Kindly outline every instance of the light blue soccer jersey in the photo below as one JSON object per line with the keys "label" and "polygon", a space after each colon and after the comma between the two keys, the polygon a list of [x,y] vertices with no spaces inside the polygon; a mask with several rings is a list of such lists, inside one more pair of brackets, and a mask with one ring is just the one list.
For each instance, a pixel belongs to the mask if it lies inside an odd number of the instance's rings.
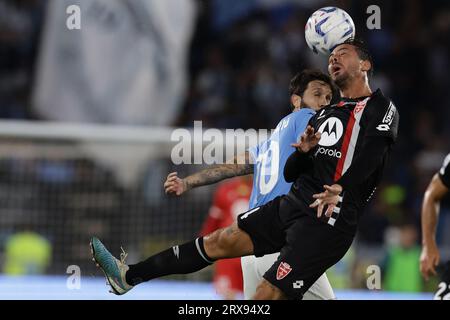
{"label": "light blue soccer jersey", "polygon": [[283,173],[285,164],[288,158],[295,150],[290,144],[297,142],[304,131],[310,119],[315,113],[312,109],[304,108],[290,114],[281,120],[272,134],[269,139],[254,147],[248,150],[254,161],[254,169],[253,188],[250,199],[249,208],[251,209],[262,205],[281,195],[287,194],[292,184],[285,181]]}

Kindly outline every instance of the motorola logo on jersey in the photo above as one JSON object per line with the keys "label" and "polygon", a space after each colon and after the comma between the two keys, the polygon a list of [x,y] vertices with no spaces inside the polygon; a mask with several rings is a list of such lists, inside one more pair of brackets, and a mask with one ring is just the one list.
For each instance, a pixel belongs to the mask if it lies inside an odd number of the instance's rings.
{"label": "motorola logo on jersey", "polygon": [[316,155],[319,154],[323,154],[327,155],[331,157],[335,157],[340,159],[342,157],[342,153],[339,151],[335,149],[330,149],[322,147],[319,147],[316,153]]}
{"label": "motorola logo on jersey", "polygon": [[321,132],[321,138],[318,144],[326,147],[335,145],[339,141],[342,136],[343,132],[343,125],[340,119],[332,117],[328,119],[320,126],[318,131]]}

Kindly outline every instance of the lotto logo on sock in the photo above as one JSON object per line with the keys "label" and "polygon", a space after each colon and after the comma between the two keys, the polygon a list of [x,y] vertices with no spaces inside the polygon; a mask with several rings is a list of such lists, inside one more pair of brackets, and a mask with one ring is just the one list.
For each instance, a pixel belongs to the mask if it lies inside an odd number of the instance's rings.
{"label": "lotto logo on sock", "polygon": [[281,280],[287,276],[292,270],[291,266],[288,264],[284,262],[281,262],[277,270],[276,280]]}

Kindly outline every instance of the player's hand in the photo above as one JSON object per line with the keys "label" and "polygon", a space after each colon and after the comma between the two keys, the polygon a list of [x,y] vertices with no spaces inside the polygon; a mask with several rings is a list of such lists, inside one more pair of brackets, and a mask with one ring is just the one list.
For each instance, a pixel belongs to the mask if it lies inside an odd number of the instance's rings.
{"label": "player's hand", "polygon": [[439,251],[435,242],[431,243],[423,246],[420,258],[420,271],[425,279],[428,281],[430,274],[436,275],[435,267],[439,264],[440,258]]}
{"label": "player's hand", "polygon": [[334,184],[330,186],[328,185],[324,185],[325,191],[321,193],[312,195],[315,200],[310,206],[310,208],[317,208],[317,216],[319,219],[322,215],[324,208],[327,207],[325,214],[327,217],[331,217],[334,209],[338,203],[340,199],[340,195],[342,191],[342,185]]}
{"label": "player's hand", "polygon": [[185,183],[183,179],[182,179],[177,176],[177,172],[173,172],[168,175],[168,176],[164,184],[165,193],[167,194],[179,196],[185,192],[187,191],[186,183]]}
{"label": "player's hand", "polygon": [[299,152],[306,153],[317,145],[321,137],[321,133],[319,132],[315,133],[313,127],[309,125],[308,125],[305,131],[301,136],[299,142],[291,144],[291,146],[295,147]]}

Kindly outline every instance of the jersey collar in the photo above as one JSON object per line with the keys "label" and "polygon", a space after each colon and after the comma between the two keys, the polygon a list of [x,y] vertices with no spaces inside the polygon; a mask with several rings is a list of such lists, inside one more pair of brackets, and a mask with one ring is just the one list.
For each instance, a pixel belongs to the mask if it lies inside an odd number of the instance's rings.
{"label": "jersey collar", "polygon": [[331,106],[335,107],[342,107],[346,105],[355,105],[359,102],[369,97],[371,97],[371,98],[382,93],[380,89],[375,90],[377,91],[371,92],[373,93],[369,96],[364,96],[356,98],[348,98],[342,97],[338,103]]}

